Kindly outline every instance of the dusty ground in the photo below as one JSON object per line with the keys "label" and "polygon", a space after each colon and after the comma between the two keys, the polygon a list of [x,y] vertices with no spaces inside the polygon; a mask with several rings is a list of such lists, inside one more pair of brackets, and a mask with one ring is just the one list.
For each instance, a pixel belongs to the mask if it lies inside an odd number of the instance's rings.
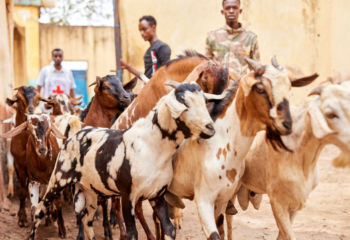
{"label": "dusty ground", "polygon": [[[319,161],[320,179],[320,183],[315,190],[311,194],[305,208],[296,216],[294,227],[298,240],[350,240],[350,170],[342,170],[336,169],[331,166],[330,157],[334,155],[336,151],[335,148],[326,148]],[[269,199],[265,196],[259,212],[251,208],[244,212],[240,210],[235,219],[234,233],[235,239],[246,240],[269,240],[276,239],[277,235],[277,228],[275,224],[269,204]],[[15,215],[19,204],[16,201],[0,213],[0,240],[24,239],[30,228],[21,229],[17,225],[17,218]],[[187,200],[184,215],[183,228],[177,232],[177,239],[205,239],[198,221],[195,205]],[[72,213],[72,208],[67,206],[64,213],[65,224],[67,229],[67,239],[75,239],[77,232],[74,215]],[[57,228],[53,225],[49,227],[41,226],[39,230],[40,239],[44,239],[57,240]],[[97,234],[97,239],[103,239],[103,233],[100,219],[94,223],[94,227]],[[147,220],[153,228],[153,224],[151,221],[151,211],[148,203],[144,202],[145,213]],[[139,239],[145,239],[145,234],[138,223]],[[113,229],[114,239],[119,239],[119,233],[117,228]]]}

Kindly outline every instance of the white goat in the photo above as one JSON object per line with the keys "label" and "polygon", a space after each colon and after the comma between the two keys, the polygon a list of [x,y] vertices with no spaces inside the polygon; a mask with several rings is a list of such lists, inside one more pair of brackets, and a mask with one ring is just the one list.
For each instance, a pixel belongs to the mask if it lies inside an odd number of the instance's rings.
{"label": "white goat", "polygon": [[[285,152],[277,151],[267,144],[264,138],[264,133],[260,132],[257,136],[253,145],[246,158],[246,163],[245,172],[241,180],[243,185],[237,195],[240,204],[243,209],[247,209],[249,202],[249,198],[248,194],[252,191],[258,194],[252,199],[257,198],[261,200],[261,194],[268,194],[272,208],[279,231],[278,240],[296,240],[292,227],[292,223],[296,213],[303,208],[308,197],[311,192],[318,184],[318,177],[317,162],[319,155],[326,144],[334,144],[339,147],[342,151],[348,154],[350,153],[350,89],[345,87],[344,85],[330,85],[318,88],[311,94],[317,94],[317,98],[307,99],[304,105],[292,111],[293,121],[293,131],[291,135],[282,137],[283,142],[294,152]],[[227,216],[228,230],[228,239],[232,240],[232,216]],[[256,207],[260,204],[255,202]]]}

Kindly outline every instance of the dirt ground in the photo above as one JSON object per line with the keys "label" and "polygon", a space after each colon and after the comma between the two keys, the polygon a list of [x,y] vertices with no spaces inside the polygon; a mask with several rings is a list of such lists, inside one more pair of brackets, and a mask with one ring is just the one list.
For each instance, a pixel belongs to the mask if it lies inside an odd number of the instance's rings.
{"label": "dirt ground", "polygon": [[[330,158],[336,154],[337,150],[333,147],[327,147],[322,154],[318,164],[320,173],[320,183],[311,194],[304,209],[297,215],[293,226],[298,240],[350,240],[350,170],[336,169],[331,166]],[[238,214],[235,218],[235,222],[233,230],[235,239],[246,240],[271,240],[276,239],[278,230],[271,211],[268,198],[264,196],[263,202],[259,211],[254,210],[251,206],[247,211],[239,210]],[[30,228],[21,229],[17,225],[17,217],[15,216],[18,209],[18,202],[14,201],[13,203],[8,203],[4,210],[0,214],[0,240],[10,240],[25,239]],[[177,239],[205,239],[198,220],[196,208],[193,202],[186,201],[186,208],[184,212],[182,229],[177,231]],[[66,206],[64,213],[65,225],[67,229],[67,239],[76,239],[77,231],[72,206]],[[58,240],[57,229],[55,224],[48,227],[43,225],[39,228],[38,235],[40,239]],[[96,239],[104,239],[101,219],[94,221],[94,227],[96,235]],[[151,218],[151,209],[148,203],[144,202],[145,217],[153,230],[153,224]],[[142,227],[138,224],[139,239],[146,239]],[[117,227],[113,231],[114,239],[119,239],[119,231]]]}

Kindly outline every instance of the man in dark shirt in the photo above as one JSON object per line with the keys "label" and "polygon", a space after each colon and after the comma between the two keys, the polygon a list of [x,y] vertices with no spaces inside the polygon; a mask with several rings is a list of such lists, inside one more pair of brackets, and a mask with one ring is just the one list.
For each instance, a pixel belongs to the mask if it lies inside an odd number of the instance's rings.
{"label": "man in dark shirt", "polygon": [[146,76],[148,79],[151,78],[156,71],[170,59],[171,51],[170,47],[165,43],[159,40],[156,33],[156,19],[152,16],[144,16],[139,19],[139,30],[143,39],[149,42],[151,46],[147,50],[144,56],[144,61],[145,71],[144,76],[121,59],[121,64],[122,68],[127,70],[135,75],[139,78],[147,82],[147,79],[143,77]]}

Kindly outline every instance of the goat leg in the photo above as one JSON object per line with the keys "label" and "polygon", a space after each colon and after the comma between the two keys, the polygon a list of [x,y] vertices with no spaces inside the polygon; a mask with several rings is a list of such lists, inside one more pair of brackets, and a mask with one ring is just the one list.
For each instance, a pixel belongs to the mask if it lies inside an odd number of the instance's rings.
{"label": "goat leg", "polygon": [[161,224],[161,228],[163,229],[165,235],[165,239],[175,239],[176,235],[176,230],[172,223],[171,223],[168,212],[167,204],[165,200],[163,195],[150,200],[150,202],[156,216],[159,220]]}
{"label": "goat leg", "polygon": [[133,216],[132,211],[133,205],[129,198],[129,196],[127,193],[123,193],[121,199],[122,197],[122,206],[123,216],[124,218],[127,231],[127,239],[130,240],[137,240],[138,238],[138,233],[136,227],[134,214]]}
{"label": "goat leg", "polygon": [[112,197],[112,202],[111,206],[112,204],[110,211],[110,216],[109,221],[112,226],[113,224],[113,227],[117,225],[118,223],[117,217],[115,211],[116,210],[112,208],[115,208],[117,203],[115,202],[117,201],[115,197]]}
{"label": "goat leg", "polygon": [[216,223],[219,233],[219,234],[221,238],[221,239],[225,239],[224,223],[224,216],[225,215],[221,214],[217,217],[216,222]]}
{"label": "goat leg", "polygon": [[18,213],[18,226],[21,227],[28,227],[27,217],[25,207],[26,199],[28,195],[27,182],[27,175],[25,169],[22,168],[16,164],[16,160],[15,163],[15,169],[18,177],[20,181],[19,197],[20,201],[20,205]]}
{"label": "goat leg", "polygon": [[112,233],[110,225],[108,218],[108,205],[107,203],[108,199],[104,197],[100,197],[99,200],[100,203],[102,207],[103,215],[103,219],[104,235],[106,240],[113,240],[112,235]]}
{"label": "goat leg", "polygon": [[152,215],[155,227],[156,239],[156,240],[160,240],[164,239],[164,231],[162,230],[160,222],[156,215],[154,211],[153,210],[153,214]]}
{"label": "goat leg", "polygon": [[127,239],[127,235],[124,223],[124,218],[123,220],[121,205],[121,201],[120,197],[114,197],[112,201],[112,206],[111,210],[113,210],[114,214],[117,218],[117,222],[119,227],[120,235],[120,240],[125,240]]}
{"label": "goat leg", "polygon": [[147,238],[147,240],[155,240],[155,238],[148,226],[148,225],[145,219],[143,214],[142,201],[138,201],[135,207],[135,214],[139,220],[146,234]]}
{"label": "goat leg", "polygon": [[54,204],[56,209],[55,210],[57,214],[57,222],[59,233],[59,237],[61,238],[65,238],[66,236],[66,230],[64,224],[64,220],[62,214],[62,199],[60,198],[54,200]]}

